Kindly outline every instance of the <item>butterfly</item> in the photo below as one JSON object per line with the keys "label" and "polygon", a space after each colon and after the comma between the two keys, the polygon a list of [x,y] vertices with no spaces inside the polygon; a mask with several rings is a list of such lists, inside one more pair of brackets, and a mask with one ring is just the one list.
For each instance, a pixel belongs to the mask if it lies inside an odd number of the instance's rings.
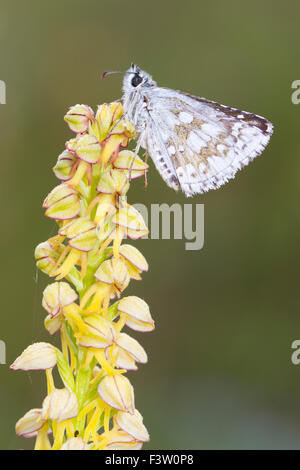
{"label": "butterfly", "polygon": [[269,141],[273,128],[272,124],[266,119],[255,114],[243,111],[183,92],[157,86],[157,84],[148,73],[142,70],[136,64],[131,64],[130,68],[125,72],[123,82],[123,104],[125,116],[135,125],[139,136],[137,146],[137,152],[140,147],[144,148],[152,159],[157,169],[168,186],[176,190],[181,189],[187,197],[218,188],[234,177],[237,171],[246,165],[262,152]]}

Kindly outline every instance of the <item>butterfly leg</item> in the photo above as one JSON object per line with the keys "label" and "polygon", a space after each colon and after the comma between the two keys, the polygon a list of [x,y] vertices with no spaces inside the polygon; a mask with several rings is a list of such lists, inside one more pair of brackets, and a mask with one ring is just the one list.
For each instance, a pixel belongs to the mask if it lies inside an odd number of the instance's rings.
{"label": "butterfly leg", "polygon": [[[145,170],[144,177],[144,188],[146,189],[148,185],[147,177],[147,173]],[[147,164],[148,159],[149,155],[148,150],[146,150],[143,156],[144,158],[144,162]]]}
{"label": "butterfly leg", "polygon": [[129,172],[129,181],[131,181],[131,176],[134,163],[139,151],[141,146],[141,141],[142,143],[144,136],[144,132],[146,131],[142,131],[138,139],[134,154],[133,158],[130,165]]}
{"label": "butterfly leg", "polygon": [[145,160],[144,158],[144,161],[147,165],[148,158],[149,156],[148,150],[146,150],[143,156],[144,156]]}

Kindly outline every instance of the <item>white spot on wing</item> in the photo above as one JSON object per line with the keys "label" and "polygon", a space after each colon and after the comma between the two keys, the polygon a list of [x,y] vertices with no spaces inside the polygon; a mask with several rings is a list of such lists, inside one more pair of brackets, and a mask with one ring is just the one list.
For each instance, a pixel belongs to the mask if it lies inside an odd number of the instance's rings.
{"label": "white spot on wing", "polygon": [[179,113],[179,118],[181,121],[182,122],[186,124],[190,124],[193,120],[193,116],[189,113],[183,111]]}
{"label": "white spot on wing", "polygon": [[175,155],[176,151],[175,147],[172,145],[171,144],[168,148],[168,151],[169,155]]}
{"label": "white spot on wing", "polygon": [[209,136],[214,137],[218,137],[219,131],[220,133],[220,128],[209,123],[204,123],[202,126],[202,131],[209,135]]}
{"label": "white spot on wing", "polygon": [[201,138],[193,131],[191,131],[187,140],[187,144],[190,149],[195,152],[198,153],[202,150],[201,149],[205,144]]}

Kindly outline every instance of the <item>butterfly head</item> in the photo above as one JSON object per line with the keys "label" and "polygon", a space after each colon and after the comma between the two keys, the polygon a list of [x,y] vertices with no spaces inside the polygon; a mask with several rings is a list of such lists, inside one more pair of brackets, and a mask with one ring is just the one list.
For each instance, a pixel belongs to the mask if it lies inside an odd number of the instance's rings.
{"label": "butterfly head", "polygon": [[123,90],[125,94],[128,93],[146,88],[152,87],[157,85],[156,83],[148,73],[142,70],[135,64],[131,64],[130,68],[125,72],[123,82]]}

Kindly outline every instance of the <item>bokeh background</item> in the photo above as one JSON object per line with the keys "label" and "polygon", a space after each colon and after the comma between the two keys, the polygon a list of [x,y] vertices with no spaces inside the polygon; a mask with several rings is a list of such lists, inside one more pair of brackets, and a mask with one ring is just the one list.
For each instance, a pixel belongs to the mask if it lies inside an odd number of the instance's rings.
{"label": "bokeh background", "polygon": [[7,343],[7,365],[0,365],[0,445],[1,449],[32,448],[34,441],[16,438],[14,430],[15,421],[32,407],[40,407],[45,393],[44,373],[11,372],[8,366],[27,345],[38,340],[49,340],[43,326],[44,312],[41,306],[41,296],[48,279],[42,274],[36,275],[33,253],[35,246],[53,233],[55,224],[44,217],[41,202],[57,181],[51,170],[71,133],[62,119],[68,107],[79,102],[93,106],[119,98],[121,94],[121,76],[115,75],[102,82],[99,76],[104,69],[126,69],[132,60],[149,71],[160,85],[183,90],[268,117],[275,124],[275,133],[266,152],[222,189],[188,200],[165,186],[152,163],[147,190],[139,180],[131,187],[130,202],[153,203],[205,203],[205,245],[201,251],[185,251],[185,240],[143,240],[135,243],[148,259],[151,268],[140,283],[132,283],[128,292],[145,298],[156,321],[156,330],[150,334],[135,334],[149,353],[149,363],[129,375],[135,388],[137,406],[152,437],[146,449],[273,449],[300,448],[300,368],[291,363],[291,342],[300,338],[299,291],[300,107],[291,103],[291,82],[299,78],[299,1],[212,1],[151,0],[147,1],[97,0],[8,1],[0,0],[0,77],[7,85],[7,104],[0,105],[1,231],[1,307],[0,338]]}

